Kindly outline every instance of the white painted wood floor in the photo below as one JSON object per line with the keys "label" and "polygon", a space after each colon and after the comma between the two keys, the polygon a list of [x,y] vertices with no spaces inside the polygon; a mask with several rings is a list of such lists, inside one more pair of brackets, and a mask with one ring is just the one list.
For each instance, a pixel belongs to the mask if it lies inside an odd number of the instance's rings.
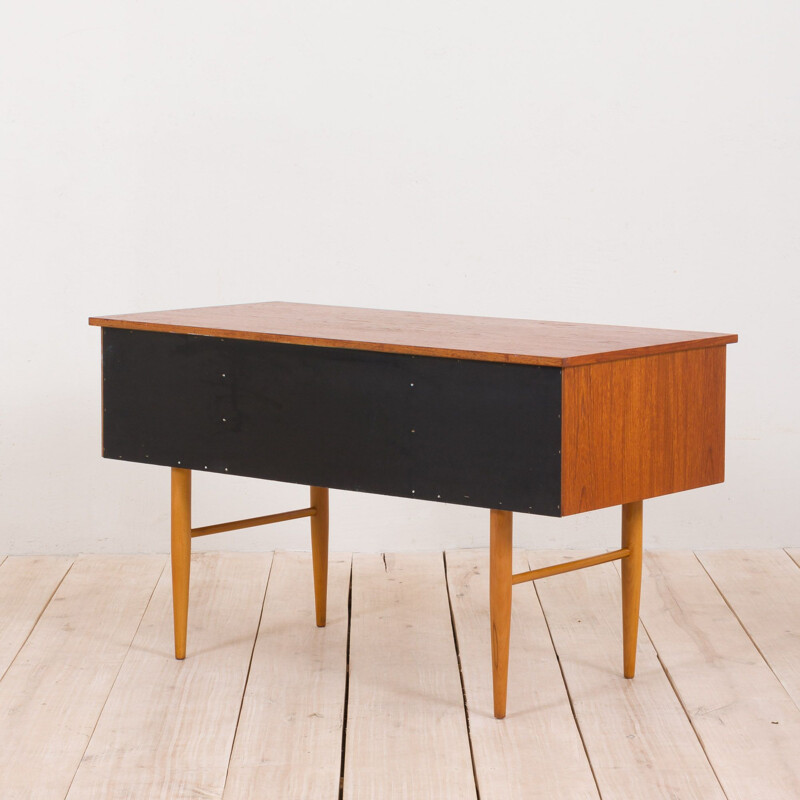
{"label": "white painted wood floor", "polygon": [[[311,566],[309,554],[199,554],[193,560],[187,660],[173,660],[170,576],[165,556],[0,557],[0,796],[3,800],[239,798],[269,799],[444,798],[485,800],[523,798],[795,800],[800,797],[800,550],[647,553],[645,563],[637,678],[622,679],[619,581],[616,565],[607,564],[514,587],[508,717],[502,722],[492,718],[488,596],[488,553],[483,550],[417,555],[332,556],[327,629],[314,626]],[[533,568],[580,553],[516,552],[517,570]]]}

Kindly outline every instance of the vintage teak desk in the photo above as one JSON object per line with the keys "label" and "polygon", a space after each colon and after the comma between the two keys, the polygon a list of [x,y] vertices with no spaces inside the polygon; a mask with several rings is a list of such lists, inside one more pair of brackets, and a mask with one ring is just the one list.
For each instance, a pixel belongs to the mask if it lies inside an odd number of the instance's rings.
{"label": "vintage teak desk", "polygon": [[[490,614],[495,717],[505,716],[512,584],[621,558],[624,676],[634,675],[642,558],[642,500],[724,481],[725,346],[738,340],[735,335],[386,311],[272,302],[92,318],[89,323],[103,327],[103,456],[172,468],[172,524],[171,547],[176,658],[185,657],[191,544],[193,537],[306,516],[310,517],[317,626],[325,625],[328,541],[328,491],[330,487],[490,509]],[[622,506],[621,549],[547,568],[512,575],[512,513],[517,512],[560,517],[616,505]],[[198,470],[311,485],[309,508],[193,529],[191,521],[191,470]]]}

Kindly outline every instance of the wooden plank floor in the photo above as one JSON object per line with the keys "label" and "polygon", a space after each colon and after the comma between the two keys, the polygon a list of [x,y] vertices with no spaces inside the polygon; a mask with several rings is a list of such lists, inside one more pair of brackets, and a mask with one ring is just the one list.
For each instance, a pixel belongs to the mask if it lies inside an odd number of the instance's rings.
{"label": "wooden plank floor", "polygon": [[[611,563],[514,587],[508,718],[492,719],[487,550],[461,550],[446,554],[331,556],[327,628],[315,628],[310,555],[302,553],[250,554],[203,553],[193,558],[187,659],[178,663],[172,656],[170,575],[164,556],[0,557],[0,798],[55,800],[213,798],[225,799],[500,798],[771,800],[800,797],[800,551],[649,552],[645,558],[637,678],[622,679],[618,565]],[[515,569],[534,568],[581,554],[515,552]]]}

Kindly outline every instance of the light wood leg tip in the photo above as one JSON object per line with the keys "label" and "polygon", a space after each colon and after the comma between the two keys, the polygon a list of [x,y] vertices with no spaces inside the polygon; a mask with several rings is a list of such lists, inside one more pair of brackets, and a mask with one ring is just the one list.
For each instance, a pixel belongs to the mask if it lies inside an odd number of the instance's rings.
{"label": "light wood leg tip", "polygon": [[173,632],[174,653],[177,660],[184,660],[186,653],[191,553],[191,471],[174,467],[171,471],[171,549]]}
{"label": "light wood leg tip", "polygon": [[315,510],[315,514],[310,517],[311,529],[311,541],[314,587],[315,610],[316,626],[323,629],[326,625],[328,559],[329,527],[329,493],[327,488],[310,486],[310,501]]}
{"label": "light wood leg tip", "polygon": [[626,679],[634,678],[636,662],[641,591],[643,514],[641,501],[622,505],[622,532],[621,541],[622,547],[629,550],[628,556],[623,559],[621,567],[622,612],[623,674]]}
{"label": "light wood leg tip", "polygon": [[512,512],[494,510],[490,511],[490,572],[489,579],[490,601],[490,625],[492,664],[493,705],[495,718],[504,719],[506,711],[512,592]]}

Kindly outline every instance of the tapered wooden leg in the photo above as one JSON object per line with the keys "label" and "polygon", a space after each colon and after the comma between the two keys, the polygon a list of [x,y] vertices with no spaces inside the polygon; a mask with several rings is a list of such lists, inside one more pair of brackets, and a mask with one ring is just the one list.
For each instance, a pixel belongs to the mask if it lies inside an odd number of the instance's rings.
{"label": "tapered wooden leg", "polygon": [[498,719],[505,718],[506,708],[512,592],[512,512],[492,509],[490,513],[490,612],[493,680],[494,715]]}
{"label": "tapered wooden leg", "polygon": [[639,622],[640,592],[641,592],[643,505],[642,500],[622,505],[622,527],[621,546],[629,550],[630,554],[621,561],[623,649],[624,677],[633,679],[635,672],[637,640]]}
{"label": "tapered wooden leg", "polygon": [[316,509],[316,513],[310,517],[311,525],[311,536],[316,615],[316,623],[318,627],[324,627],[326,623],[326,613],[328,561],[329,521],[329,492],[327,488],[310,486],[310,505]]}
{"label": "tapered wooden leg", "polygon": [[177,659],[185,659],[186,647],[190,573],[191,539],[191,471],[187,469],[171,468],[171,554],[175,655]]}

